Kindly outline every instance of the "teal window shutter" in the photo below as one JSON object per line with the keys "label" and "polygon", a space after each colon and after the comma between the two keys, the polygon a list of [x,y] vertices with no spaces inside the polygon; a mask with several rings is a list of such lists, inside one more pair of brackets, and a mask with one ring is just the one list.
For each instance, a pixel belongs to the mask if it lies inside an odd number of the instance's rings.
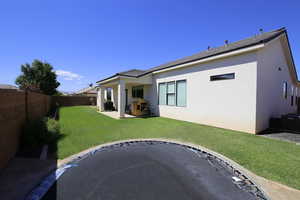
{"label": "teal window shutter", "polygon": [[187,98],[187,97],[186,80],[180,80],[182,81],[177,81],[176,83],[177,89],[176,93],[177,95],[176,94],[177,103],[176,101],[177,106],[185,107],[186,106]]}
{"label": "teal window shutter", "polygon": [[159,105],[166,105],[166,84],[164,83],[160,83],[159,86]]}

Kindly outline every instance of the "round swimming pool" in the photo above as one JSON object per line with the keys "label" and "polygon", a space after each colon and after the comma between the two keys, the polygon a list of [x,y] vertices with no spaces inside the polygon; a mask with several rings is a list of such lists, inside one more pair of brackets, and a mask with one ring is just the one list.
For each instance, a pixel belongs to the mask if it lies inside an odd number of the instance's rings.
{"label": "round swimming pool", "polygon": [[230,166],[229,164],[205,152],[186,146],[171,143],[150,141],[144,142],[127,142],[102,148],[72,162],[72,167],[66,170],[47,192],[43,198],[44,200],[51,199],[64,200],[87,199],[124,200],[164,200],[168,199],[177,200],[241,200],[267,199],[262,192],[248,179]]}

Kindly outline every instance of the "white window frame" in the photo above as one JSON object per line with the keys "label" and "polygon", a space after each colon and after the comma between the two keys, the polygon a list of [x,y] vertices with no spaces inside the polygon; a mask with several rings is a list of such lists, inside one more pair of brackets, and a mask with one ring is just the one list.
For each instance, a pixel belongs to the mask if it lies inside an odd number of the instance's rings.
{"label": "white window frame", "polygon": [[160,101],[160,85],[164,85],[165,87],[166,92],[165,97],[166,99],[167,97],[166,93],[167,95],[167,84],[164,82],[160,82],[162,83],[158,83],[158,105],[167,105],[167,99],[164,100],[166,101],[162,104]]}
{"label": "white window frame", "polygon": [[[158,105],[172,106],[184,108],[185,107],[187,107],[187,89],[186,92],[186,105],[184,106],[178,106],[177,103],[177,82],[180,82],[185,81],[186,85],[187,88],[187,80],[185,79],[181,79],[179,80],[170,81],[164,82],[159,82],[158,85],[158,102],[157,100]],[[165,84],[166,90],[166,95],[165,93],[166,100],[166,104],[161,104],[160,99],[160,86],[161,84]],[[174,105],[169,105],[168,98],[168,94],[173,95],[174,95],[175,101]],[[174,93],[168,93],[168,83],[174,83],[174,89],[175,89]]]}
{"label": "white window frame", "polygon": [[[171,106],[176,106],[176,81],[169,81],[171,82],[167,82],[167,83],[166,87],[167,85],[166,96],[166,105]],[[174,97],[174,105],[170,105],[169,102],[169,98],[168,100],[169,95],[173,95]],[[172,83],[174,84],[174,92],[170,93],[169,93],[168,89],[169,91],[169,84],[173,84]]]}
{"label": "white window frame", "polygon": [[[179,107],[187,107],[187,83],[186,79],[182,79],[184,80],[177,80],[176,83],[176,106]],[[186,88],[185,95],[186,98],[185,101],[186,101],[184,106],[179,106],[178,103],[177,99],[179,98],[177,98],[178,92],[178,86],[177,88],[178,82],[185,82],[186,86],[185,84]]]}

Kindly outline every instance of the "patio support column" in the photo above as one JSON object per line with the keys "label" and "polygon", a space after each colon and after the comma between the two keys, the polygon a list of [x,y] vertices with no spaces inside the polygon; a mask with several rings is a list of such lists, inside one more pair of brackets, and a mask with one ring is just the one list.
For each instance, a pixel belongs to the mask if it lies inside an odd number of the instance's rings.
{"label": "patio support column", "polygon": [[97,97],[97,106],[100,112],[103,112],[104,110],[104,94],[105,88],[102,86],[100,86],[98,90]]}
{"label": "patio support column", "polygon": [[124,80],[119,79],[121,80],[119,80],[118,89],[118,113],[120,118],[123,118],[125,115],[125,84]]}
{"label": "patio support column", "polygon": [[114,104],[115,106],[115,101],[114,94],[115,96],[114,92],[115,93],[113,86],[111,89],[111,100]]}

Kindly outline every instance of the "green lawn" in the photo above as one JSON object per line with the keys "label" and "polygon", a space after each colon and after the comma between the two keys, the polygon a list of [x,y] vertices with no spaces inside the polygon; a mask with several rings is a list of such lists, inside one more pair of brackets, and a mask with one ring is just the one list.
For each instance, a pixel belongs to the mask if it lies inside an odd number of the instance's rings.
{"label": "green lawn", "polygon": [[103,115],[96,112],[95,108],[80,106],[75,107],[65,107],[60,109],[60,119],[61,131],[65,137],[58,142],[58,155],[60,159],[79,152],[90,147],[101,144],[118,140],[141,138],[169,138],[201,145],[228,157],[255,173],[268,179],[274,180],[295,188],[300,189],[300,146],[287,142],[274,140],[250,134],[186,122],[159,117],[140,119],[142,118],[116,120]]}

